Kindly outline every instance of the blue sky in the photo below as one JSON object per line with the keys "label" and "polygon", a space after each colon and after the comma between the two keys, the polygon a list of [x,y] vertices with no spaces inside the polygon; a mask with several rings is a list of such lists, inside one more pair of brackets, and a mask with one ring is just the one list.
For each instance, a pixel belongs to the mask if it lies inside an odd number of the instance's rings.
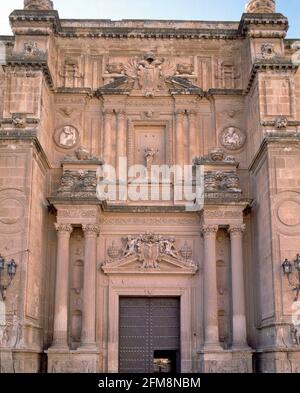
{"label": "blue sky", "polygon": [[[239,20],[245,6],[246,0],[54,0],[55,7],[59,12],[60,18],[89,19],[170,19],[205,20]],[[289,38],[300,38],[300,0],[277,0],[277,10],[285,15],[289,18],[290,25]],[[11,34],[8,22],[8,16],[12,10],[23,8],[23,0],[0,0],[0,35]]]}

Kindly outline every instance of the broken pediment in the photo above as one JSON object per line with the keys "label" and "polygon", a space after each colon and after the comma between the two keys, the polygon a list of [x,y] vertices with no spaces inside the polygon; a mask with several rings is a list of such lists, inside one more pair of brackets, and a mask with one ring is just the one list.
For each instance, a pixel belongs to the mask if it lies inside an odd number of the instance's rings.
{"label": "broken pediment", "polygon": [[116,259],[110,258],[105,261],[101,267],[105,274],[143,274],[147,273],[158,274],[195,274],[198,269],[197,264],[191,259],[181,255],[187,256],[189,253],[182,253],[175,248],[175,239],[171,237],[164,237],[159,235],[149,234],[136,236],[127,236],[125,239],[125,246],[120,252],[121,256]]}

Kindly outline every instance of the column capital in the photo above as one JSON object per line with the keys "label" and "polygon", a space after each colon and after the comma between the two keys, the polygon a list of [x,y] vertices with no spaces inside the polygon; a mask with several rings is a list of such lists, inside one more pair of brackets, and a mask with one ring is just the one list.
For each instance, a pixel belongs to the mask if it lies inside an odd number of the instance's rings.
{"label": "column capital", "polygon": [[176,118],[181,120],[185,114],[185,110],[181,109],[179,109],[175,111],[175,114]]}
{"label": "column capital", "polygon": [[218,225],[214,225],[204,224],[202,227],[201,232],[202,230],[203,235],[207,235],[216,234],[219,228]]}
{"label": "column capital", "polygon": [[121,109],[117,110],[116,112],[118,119],[125,119],[127,114],[126,111],[127,110]]}
{"label": "column capital", "polygon": [[107,118],[109,118],[113,116],[114,112],[114,110],[112,109],[104,109],[103,111],[103,115]]}
{"label": "column capital", "polygon": [[66,224],[56,223],[54,224],[56,231],[60,234],[67,234],[71,235],[73,228],[71,224]]}
{"label": "column capital", "polygon": [[187,113],[190,119],[195,119],[198,113],[195,109],[191,109],[193,110],[188,110]]}
{"label": "column capital", "polygon": [[229,234],[232,236],[237,236],[242,235],[246,228],[246,225],[244,224],[237,224],[233,225],[230,225],[228,229]]}
{"label": "column capital", "polygon": [[100,232],[100,226],[96,224],[83,224],[82,227],[83,231],[86,237],[87,236],[98,236]]}

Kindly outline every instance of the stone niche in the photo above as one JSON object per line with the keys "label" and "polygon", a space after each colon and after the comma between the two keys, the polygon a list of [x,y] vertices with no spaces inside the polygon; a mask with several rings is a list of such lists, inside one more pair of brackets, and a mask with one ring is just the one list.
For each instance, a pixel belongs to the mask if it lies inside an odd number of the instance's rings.
{"label": "stone niche", "polygon": [[168,144],[169,130],[168,123],[162,122],[149,121],[147,122],[135,122],[130,125],[129,136],[129,149],[128,153],[129,165],[148,165],[150,160],[152,165],[158,165],[167,164],[169,161],[169,151]]}

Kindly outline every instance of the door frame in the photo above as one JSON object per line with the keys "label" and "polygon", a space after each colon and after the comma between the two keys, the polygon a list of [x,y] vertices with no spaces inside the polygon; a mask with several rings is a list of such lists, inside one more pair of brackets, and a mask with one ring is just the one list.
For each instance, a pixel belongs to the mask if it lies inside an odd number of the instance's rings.
{"label": "door frame", "polygon": [[180,353],[181,357],[180,361],[181,365],[181,373],[188,373],[192,372],[192,339],[191,318],[192,314],[191,305],[191,295],[190,288],[155,288],[151,289],[139,288],[109,287],[108,311],[109,309],[108,318],[108,373],[119,373],[119,297],[125,297],[178,297],[180,300]]}

